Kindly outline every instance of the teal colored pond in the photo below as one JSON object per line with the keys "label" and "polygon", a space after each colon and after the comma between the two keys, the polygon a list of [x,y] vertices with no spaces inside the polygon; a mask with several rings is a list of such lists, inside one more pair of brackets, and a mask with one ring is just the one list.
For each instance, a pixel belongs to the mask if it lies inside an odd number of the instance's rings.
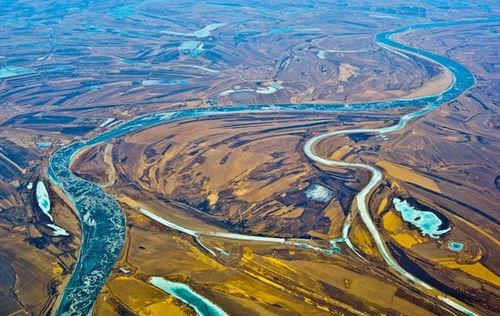
{"label": "teal colored pond", "polygon": [[461,252],[464,248],[464,244],[459,242],[453,241],[449,241],[448,244],[448,249],[455,252]]}
{"label": "teal colored pond", "polygon": [[38,142],[36,145],[36,147],[41,149],[45,148],[49,148],[52,144],[53,143],[49,141],[47,142]]}
{"label": "teal colored pond", "polygon": [[441,229],[440,228],[443,222],[437,215],[431,212],[427,211],[422,211],[410,205],[409,201],[401,200],[398,198],[394,198],[393,201],[395,208],[397,212],[401,213],[404,221],[410,223],[418,228],[421,232],[423,236],[429,236],[432,238],[438,238],[442,235],[448,232],[451,228]]}
{"label": "teal colored pond", "polygon": [[171,295],[192,307],[198,315],[203,316],[223,316],[227,315],[220,307],[194,291],[188,286],[182,283],[175,282],[169,281],[161,277],[151,277],[148,282],[150,283],[158,288]]}

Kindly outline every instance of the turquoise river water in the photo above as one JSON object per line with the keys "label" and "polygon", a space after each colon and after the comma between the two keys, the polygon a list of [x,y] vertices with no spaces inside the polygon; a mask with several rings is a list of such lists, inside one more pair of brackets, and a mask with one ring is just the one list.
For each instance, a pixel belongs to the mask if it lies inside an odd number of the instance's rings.
{"label": "turquoise river water", "polygon": [[[439,27],[447,27],[462,24],[484,22],[484,20],[425,24],[410,26],[393,31],[381,33],[375,37],[375,41],[379,46],[405,54],[415,55],[439,64],[450,72],[455,79],[450,87],[437,95],[408,99],[402,99],[351,104],[287,104],[265,105],[243,105],[190,109],[145,115],[124,123],[91,139],[73,143],[56,151],[51,157],[48,170],[49,177],[53,183],[63,190],[74,205],[81,222],[82,238],[79,258],[72,275],[63,292],[56,315],[86,315],[91,311],[96,298],[111,272],[121,252],[125,238],[125,227],[124,214],[115,200],[104,192],[100,186],[75,176],[70,170],[71,159],[81,150],[112,139],[157,125],[189,118],[257,112],[297,111],[306,112],[349,112],[417,107],[421,108],[411,116],[412,120],[455,98],[474,85],[475,80],[471,72],[458,63],[448,58],[433,53],[410,47],[392,40],[393,35],[420,29]],[[453,302],[447,304],[457,309],[457,303]],[[189,297],[178,297],[182,300],[189,300]],[[182,294],[189,291],[177,291]]]}

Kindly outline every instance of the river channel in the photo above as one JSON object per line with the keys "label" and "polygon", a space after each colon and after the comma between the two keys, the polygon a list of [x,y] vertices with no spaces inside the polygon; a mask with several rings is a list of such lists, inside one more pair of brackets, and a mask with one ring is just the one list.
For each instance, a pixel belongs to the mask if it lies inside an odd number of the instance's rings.
{"label": "river channel", "polygon": [[[380,170],[368,165],[333,162],[314,155],[313,144],[320,140],[337,134],[360,133],[386,133],[401,129],[410,121],[418,118],[439,106],[457,97],[475,84],[474,75],[462,65],[446,57],[405,45],[392,39],[394,35],[422,29],[492,21],[490,20],[423,24],[405,27],[397,30],[378,34],[374,40],[380,47],[407,55],[413,55],[436,63],[451,73],[454,79],[452,84],[445,90],[438,94],[424,97],[349,104],[289,104],[217,106],[206,108],[187,109],[170,112],[150,114],[138,117],[122,124],[91,139],[73,143],[56,151],[50,159],[48,173],[50,180],[64,192],[73,204],[81,223],[82,237],[79,259],[59,301],[57,315],[86,315],[91,312],[96,298],[111,272],[123,248],[125,237],[125,223],[124,214],[115,200],[104,192],[100,186],[75,176],[70,169],[72,159],[81,150],[109,140],[154,126],[184,119],[209,116],[228,115],[241,113],[290,111],[313,112],[355,112],[380,110],[398,108],[417,108],[417,111],[402,117],[398,124],[380,129],[339,131],[320,135],[308,141],[304,150],[309,158],[320,163],[341,165],[346,167],[367,169],[373,174],[367,186],[357,195],[358,212],[368,228],[387,264],[394,269],[405,278],[423,286],[428,286],[398,266],[389,253],[376,227],[372,221],[365,202],[382,177]],[[469,310],[448,297],[443,297],[442,301],[451,307],[473,315]]]}

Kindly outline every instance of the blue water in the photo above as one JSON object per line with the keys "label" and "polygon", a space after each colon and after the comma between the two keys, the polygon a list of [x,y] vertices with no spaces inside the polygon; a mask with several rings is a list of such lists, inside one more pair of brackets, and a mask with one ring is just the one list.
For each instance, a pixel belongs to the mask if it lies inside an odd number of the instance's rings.
{"label": "blue water", "polygon": [[456,252],[461,252],[464,248],[464,244],[459,242],[453,241],[449,241],[448,244],[448,249],[453,251]]}
{"label": "blue water", "polygon": [[[464,67],[451,59],[394,42],[390,37],[395,34],[415,29],[450,26],[471,22],[460,22],[437,23],[403,28],[395,31],[382,33],[376,36],[376,42],[407,52],[414,53],[437,62],[450,70],[455,78],[454,84],[446,91],[438,95],[420,98],[350,104],[290,104],[268,105],[242,105],[223,107],[188,109],[167,113],[145,115],[122,124],[89,140],[73,143],[55,152],[50,160],[48,172],[52,181],[63,190],[73,203],[81,220],[82,239],[79,259],[72,275],[63,293],[57,314],[88,314],[91,310],[94,302],[119,256],[124,243],[125,233],[124,217],[120,208],[114,199],[104,193],[100,186],[77,177],[70,172],[70,163],[74,155],[82,149],[133,132],[160,124],[190,118],[214,115],[224,115],[236,113],[286,111],[325,111],[348,112],[422,106],[436,107],[459,96],[464,91],[473,86],[475,81],[473,75]],[[414,115],[422,115],[429,110],[422,110]]]}
{"label": "blue water", "polygon": [[151,277],[149,281],[150,283],[166,292],[192,307],[198,315],[203,316],[225,316],[227,315],[221,308],[210,301],[204,297],[200,295],[194,291],[188,286],[182,283],[175,282],[169,281],[161,277]]}
{"label": "blue water", "polygon": [[48,141],[50,142],[38,142],[36,145],[36,147],[41,149],[50,147],[52,144],[52,142]]}
{"label": "blue water", "polygon": [[421,232],[423,236],[429,236],[432,238],[438,238],[442,235],[448,232],[451,228],[441,229],[440,228],[443,223],[439,217],[435,214],[431,212],[426,211],[422,211],[413,206],[407,201],[401,200],[398,198],[394,198],[393,201],[395,208],[402,216],[404,221],[412,224],[418,228]]}

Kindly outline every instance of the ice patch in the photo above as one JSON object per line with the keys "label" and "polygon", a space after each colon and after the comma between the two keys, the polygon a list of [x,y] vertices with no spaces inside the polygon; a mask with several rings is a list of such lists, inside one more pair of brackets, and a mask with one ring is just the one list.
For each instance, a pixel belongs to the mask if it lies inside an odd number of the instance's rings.
{"label": "ice patch", "polygon": [[197,49],[200,45],[204,45],[201,42],[197,41],[185,41],[187,42],[182,42],[178,49],[182,51],[191,51]]}
{"label": "ice patch", "polygon": [[234,93],[243,92],[250,92],[258,94],[272,94],[284,88],[281,84],[274,82],[270,82],[272,83],[267,82],[262,86],[255,88],[247,88],[239,86],[234,86],[233,89],[226,90],[222,92],[219,93],[220,96],[227,96]]}
{"label": "ice patch", "polygon": [[199,56],[205,52],[207,50],[204,48],[204,44],[198,41],[188,41],[181,43],[181,44],[178,49],[181,52],[187,54],[194,58]]}
{"label": "ice patch", "polygon": [[86,212],[83,217],[83,222],[89,226],[95,226],[96,224],[96,222],[92,217],[90,212]]}
{"label": "ice patch", "polygon": [[261,87],[257,88],[255,92],[259,94],[271,94],[276,92],[279,90],[283,89],[283,88],[280,84],[276,83],[271,83],[270,85],[265,87]]}
{"label": "ice patch", "polygon": [[143,86],[163,85],[185,85],[189,83],[189,81],[184,79],[161,80],[150,79],[146,79],[148,80],[144,80],[141,82]]}
{"label": "ice patch", "polygon": [[227,315],[220,307],[215,304],[191,289],[188,285],[182,283],[169,281],[161,277],[152,277],[147,281],[151,284],[169,294],[173,296],[192,307],[198,315],[203,316],[225,316]]}
{"label": "ice patch", "polygon": [[47,226],[53,229],[53,236],[69,236],[69,233],[67,231],[60,227],[54,224],[47,224]]}
{"label": "ice patch", "polygon": [[53,218],[51,214],[50,215],[51,205],[48,192],[42,180],[37,183],[36,189],[36,193],[37,203],[39,207],[45,215],[50,218],[50,219],[53,223]]}
{"label": "ice patch", "polygon": [[123,267],[121,267],[120,266],[119,271],[124,274],[128,274],[132,271]]}
{"label": "ice patch", "polygon": [[330,201],[333,197],[333,192],[327,188],[317,184],[312,184],[306,189],[305,193],[306,197],[315,201],[320,202],[326,203]]}
{"label": "ice patch", "polygon": [[202,70],[207,72],[216,74],[221,72],[219,70],[211,69],[203,66],[195,65],[184,64],[180,64],[176,66],[183,67],[188,67]]}
{"label": "ice patch", "polygon": [[220,93],[220,96],[227,96],[234,93],[241,92],[255,92],[255,90],[251,89],[243,88],[235,89],[237,88],[233,89],[226,90]]}
{"label": "ice patch", "polygon": [[212,31],[213,31],[228,24],[226,23],[215,23],[207,25],[203,28],[191,33],[184,33],[169,31],[164,31],[161,33],[167,34],[181,36],[189,37],[204,38],[210,36]]}
{"label": "ice patch", "polygon": [[403,220],[412,224],[416,226],[421,231],[423,236],[427,235],[431,237],[436,239],[450,230],[450,228],[445,229],[441,230],[439,228],[442,224],[441,220],[438,216],[431,212],[421,211],[410,205],[407,201],[403,201],[398,198],[394,198],[393,202],[397,211],[402,214]]}
{"label": "ice patch", "polygon": [[170,228],[187,234],[191,236],[197,237],[198,236],[197,232],[194,231],[187,228],[183,227],[164,219],[149,211],[143,208],[139,208],[140,212],[146,216]]}
{"label": "ice patch", "polygon": [[332,246],[332,249],[326,249],[314,246],[304,243],[295,243],[295,245],[296,247],[304,249],[317,251],[327,255],[330,255],[337,251],[337,249],[334,249]]}
{"label": "ice patch", "polygon": [[103,123],[98,126],[100,127],[104,127],[109,124],[115,120],[115,118],[107,118]]}
{"label": "ice patch", "polygon": [[230,256],[230,254],[223,249],[218,247],[214,247],[215,250],[216,248],[217,252],[218,250],[220,254],[224,256]]}

